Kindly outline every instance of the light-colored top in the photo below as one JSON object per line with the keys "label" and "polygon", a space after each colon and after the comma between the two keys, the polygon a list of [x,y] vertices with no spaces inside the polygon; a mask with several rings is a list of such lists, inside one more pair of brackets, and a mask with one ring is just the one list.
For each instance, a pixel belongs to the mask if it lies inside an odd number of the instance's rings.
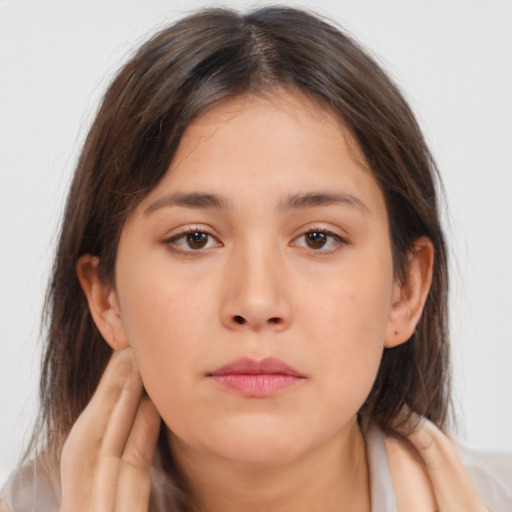
{"label": "light-colored top", "polygon": [[[384,436],[381,430],[374,424],[370,425],[365,438],[366,442],[371,495],[371,512],[512,512],[512,454],[485,454],[468,450],[443,434],[429,422],[424,422],[421,428],[408,438],[419,453],[415,455],[404,443]],[[0,512],[58,512],[61,493],[57,482],[35,464],[30,464],[14,472],[6,483],[0,497]],[[150,512],[171,512],[166,496],[170,492],[169,479],[160,473],[154,473],[154,490],[150,507]]]}
{"label": "light-colored top", "polygon": [[409,439],[418,452],[420,460],[401,442],[384,436],[381,430],[374,424],[369,427],[366,437],[367,452],[370,480],[372,512],[471,512],[475,511],[512,512],[512,454],[489,454],[470,450],[442,433],[428,421]]}

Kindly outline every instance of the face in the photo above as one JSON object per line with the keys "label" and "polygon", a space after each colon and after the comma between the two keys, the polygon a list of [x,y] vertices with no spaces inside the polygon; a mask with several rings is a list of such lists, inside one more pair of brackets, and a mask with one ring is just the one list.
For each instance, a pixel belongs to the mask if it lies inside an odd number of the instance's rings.
{"label": "face", "polygon": [[335,116],[302,97],[285,92],[268,99],[246,96],[223,102],[192,123],[186,130],[173,163],[161,183],[142,202],[123,228],[116,263],[116,300],[124,334],[133,349],[147,391],[167,425],[171,442],[198,452],[231,460],[269,463],[296,458],[346,433],[373,385],[380,361],[389,320],[394,284],[388,220],[383,195],[371,174],[360,166],[363,158]]}

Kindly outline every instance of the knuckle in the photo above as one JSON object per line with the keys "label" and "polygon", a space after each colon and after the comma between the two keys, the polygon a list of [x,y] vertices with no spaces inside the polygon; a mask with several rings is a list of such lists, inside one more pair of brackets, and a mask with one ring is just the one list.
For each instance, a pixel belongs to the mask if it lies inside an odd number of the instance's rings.
{"label": "knuckle", "polygon": [[122,458],[122,462],[127,465],[138,470],[143,470],[149,467],[151,462],[148,458],[144,450],[136,443],[130,450],[123,453]]}

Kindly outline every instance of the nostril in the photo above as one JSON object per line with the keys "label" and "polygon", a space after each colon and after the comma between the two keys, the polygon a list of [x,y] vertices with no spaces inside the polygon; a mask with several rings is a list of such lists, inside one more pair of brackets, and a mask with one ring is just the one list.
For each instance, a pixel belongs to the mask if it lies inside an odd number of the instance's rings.
{"label": "nostril", "polygon": [[[247,321],[243,316],[239,315],[235,315],[234,317],[233,315],[233,320],[236,324],[241,325],[243,325],[247,323]],[[283,319],[280,317],[272,317],[267,319],[267,324],[272,324],[277,325],[282,323]]]}

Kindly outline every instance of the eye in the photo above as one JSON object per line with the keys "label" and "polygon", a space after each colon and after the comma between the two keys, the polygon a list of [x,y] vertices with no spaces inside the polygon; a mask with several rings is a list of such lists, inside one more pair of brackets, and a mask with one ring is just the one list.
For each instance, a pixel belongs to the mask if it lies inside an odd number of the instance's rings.
{"label": "eye", "polygon": [[179,252],[197,252],[214,247],[221,246],[220,242],[207,232],[199,230],[189,230],[191,231],[186,231],[173,236],[163,242],[172,250]]}
{"label": "eye", "polygon": [[347,243],[342,237],[334,233],[321,229],[314,229],[306,232],[295,239],[292,245],[306,248],[317,252],[330,253],[334,252],[343,245]]}

